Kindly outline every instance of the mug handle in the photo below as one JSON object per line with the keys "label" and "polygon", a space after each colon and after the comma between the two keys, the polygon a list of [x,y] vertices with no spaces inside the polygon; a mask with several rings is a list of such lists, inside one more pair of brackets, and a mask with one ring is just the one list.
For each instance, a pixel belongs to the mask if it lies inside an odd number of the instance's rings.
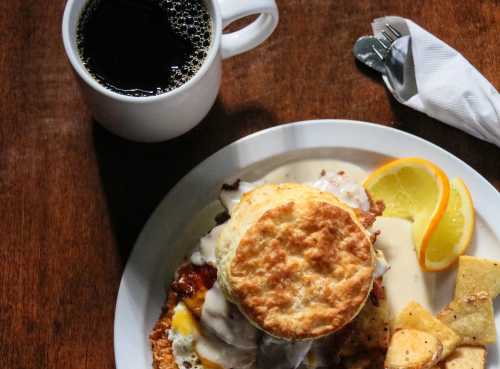
{"label": "mug handle", "polygon": [[259,14],[258,18],[250,24],[239,30],[231,33],[222,34],[221,41],[221,54],[223,59],[231,57],[247,51],[258,46],[270,36],[276,27],[279,19],[277,6],[274,0],[218,0],[222,19],[222,27],[224,28],[233,22],[239,19],[250,15]]}

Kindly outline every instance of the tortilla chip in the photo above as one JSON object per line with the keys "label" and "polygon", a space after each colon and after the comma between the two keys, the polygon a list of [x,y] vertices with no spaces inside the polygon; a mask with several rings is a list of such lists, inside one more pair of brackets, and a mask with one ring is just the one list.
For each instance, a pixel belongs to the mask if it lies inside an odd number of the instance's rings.
{"label": "tortilla chip", "polygon": [[447,326],[416,302],[410,302],[399,314],[394,323],[394,329],[417,329],[431,334],[437,337],[441,342],[443,346],[443,358],[452,353],[459,343],[461,339],[460,336]]}
{"label": "tortilla chip", "polygon": [[438,314],[438,318],[462,337],[462,344],[475,345],[487,345],[496,342],[496,333],[494,317],[493,303],[489,296],[485,291],[477,294],[459,298],[455,298],[445,309]]}
{"label": "tortilla chip", "polygon": [[455,352],[448,357],[444,362],[440,363],[440,366],[444,369],[485,369],[486,357],[487,350],[483,347],[471,347],[466,346],[462,347],[458,347]]}
{"label": "tortilla chip", "polygon": [[413,329],[403,329],[395,332],[391,339],[385,361],[385,368],[392,369],[430,369],[442,358],[443,346],[437,337],[429,333]]}
{"label": "tortilla chip", "polygon": [[493,300],[500,294],[500,262],[498,261],[469,256],[460,256],[455,291],[455,298],[465,297],[479,292],[486,291]]}

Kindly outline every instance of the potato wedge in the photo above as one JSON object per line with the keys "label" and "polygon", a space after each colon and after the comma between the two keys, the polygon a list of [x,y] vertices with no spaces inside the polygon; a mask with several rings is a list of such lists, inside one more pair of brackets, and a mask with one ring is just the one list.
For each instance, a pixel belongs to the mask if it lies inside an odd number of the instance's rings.
{"label": "potato wedge", "polygon": [[500,262],[495,260],[491,260],[470,256],[460,256],[459,260],[455,292],[455,298],[465,297],[485,290],[493,300],[500,294]]}
{"label": "potato wedge", "polygon": [[494,317],[493,303],[489,296],[486,292],[483,292],[465,297],[456,298],[444,309],[437,316],[440,320],[462,337],[461,344],[474,345],[487,345],[496,342],[496,331]]}
{"label": "potato wedge", "polygon": [[431,334],[437,337],[443,345],[443,358],[452,353],[460,342],[461,337],[450,328],[438,319],[416,302],[410,302],[397,317],[394,323],[394,329],[417,329]]}
{"label": "potato wedge", "polygon": [[385,361],[385,368],[390,369],[430,369],[442,358],[443,346],[437,337],[429,333],[413,329],[403,329],[395,332],[391,339]]}
{"label": "potato wedge", "polygon": [[483,347],[478,347],[462,346],[464,347],[459,347],[444,361],[440,364],[441,368],[446,369],[484,369],[485,367],[487,350]]}

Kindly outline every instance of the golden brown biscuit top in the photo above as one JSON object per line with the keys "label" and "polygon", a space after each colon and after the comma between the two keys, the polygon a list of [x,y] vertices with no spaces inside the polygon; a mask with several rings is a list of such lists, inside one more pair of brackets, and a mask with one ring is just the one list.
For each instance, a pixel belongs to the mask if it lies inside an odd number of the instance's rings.
{"label": "golden brown biscuit top", "polygon": [[229,262],[227,276],[232,298],[251,321],[273,336],[289,339],[311,339],[335,332],[347,324],[358,314],[370,292],[373,280],[374,265],[372,245],[366,232],[350,211],[332,201],[321,201],[321,196],[299,198],[274,207],[266,211],[246,230]]}

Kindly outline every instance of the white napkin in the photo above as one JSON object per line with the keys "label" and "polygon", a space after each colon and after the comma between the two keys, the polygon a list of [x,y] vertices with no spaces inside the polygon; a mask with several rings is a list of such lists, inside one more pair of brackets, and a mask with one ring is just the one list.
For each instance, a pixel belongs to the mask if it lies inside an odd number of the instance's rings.
{"label": "white napkin", "polygon": [[389,16],[373,20],[372,27],[374,35],[378,37],[387,24],[393,25],[402,35],[411,35],[411,49],[413,56],[413,64],[418,93],[407,100],[402,99],[393,92],[386,75],[383,77],[386,85],[398,101],[443,122],[500,147],[500,96],[497,90],[457,51],[410,20],[395,16]]}

